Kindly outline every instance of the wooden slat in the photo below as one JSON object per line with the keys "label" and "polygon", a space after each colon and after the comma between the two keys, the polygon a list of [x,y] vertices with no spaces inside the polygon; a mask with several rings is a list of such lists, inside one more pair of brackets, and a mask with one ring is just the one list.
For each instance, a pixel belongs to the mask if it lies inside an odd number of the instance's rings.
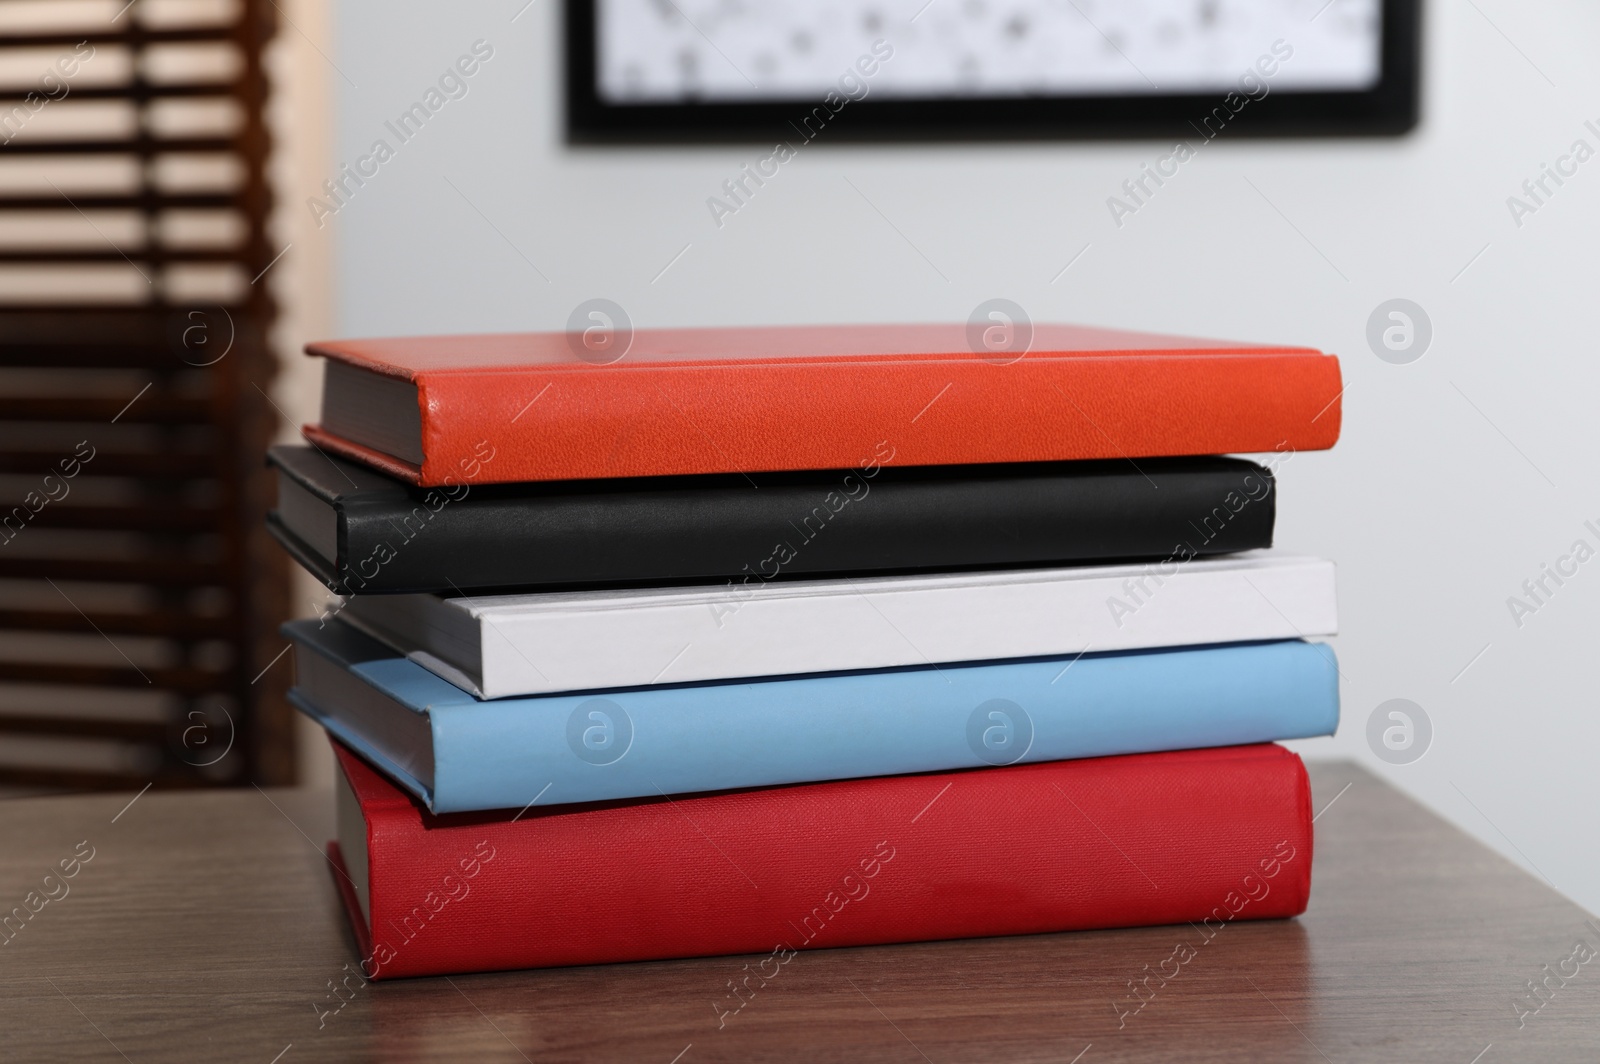
{"label": "wooden slat", "polygon": [[9,155],[69,154],[139,154],[172,153],[236,153],[240,146],[240,141],[233,137],[204,136],[180,138],[115,138],[12,141],[3,150]]}
{"label": "wooden slat", "polygon": [[29,526],[71,529],[189,532],[216,531],[222,525],[226,515],[214,509],[178,505],[96,506],[78,505],[64,503],[47,505],[30,519]]}
{"label": "wooden slat", "polygon": [[210,407],[206,400],[148,394],[138,397],[120,398],[0,397],[0,420],[12,421],[83,422],[110,422],[112,418],[131,423],[199,423],[209,420]]}
{"label": "wooden slat", "polygon": [[217,638],[230,633],[234,623],[231,617],[212,617],[167,612],[133,613],[105,611],[76,612],[45,610],[0,609],[0,630],[20,630],[91,634],[95,633],[140,635],[181,639]]}
{"label": "wooden slat", "polygon": [[218,564],[192,561],[148,560],[129,561],[92,559],[0,557],[0,579],[26,579],[137,584],[164,587],[194,587],[224,585],[229,575]]}
{"label": "wooden slat", "polygon": [[0,247],[0,263],[39,263],[84,264],[122,263],[130,261],[155,265],[174,263],[218,263],[247,261],[247,250],[242,248],[183,248],[161,245],[142,248],[132,246],[75,248],[21,247]]}
{"label": "wooden slat", "polygon": [[138,669],[126,666],[15,662],[0,660],[0,680],[20,683],[129,688],[172,691],[192,695],[229,691],[233,677],[229,674],[189,667]]}
{"label": "wooden slat", "polygon": [[[234,95],[240,90],[237,82],[220,80],[203,82],[143,83],[123,85],[75,87],[70,90],[70,98],[74,100],[97,99],[142,100],[156,98],[184,98]],[[0,102],[23,101],[40,90],[34,87],[0,90]],[[8,41],[0,38],[0,48],[10,47]]]}
{"label": "wooden slat", "polygon": [[[75,325],[87,330],[92,327],[97,334],[109,324],[121,329],[130,327],[129,323],[141,322],[157,328],[169,317],[184,308],[168,304],[155,304],[140,306],[121,303],[98,303],[86,302],[73,310]],[[54,318],[60,309],[52,305],[38,308],[10,307],[0,311],[0,325],[9,329],[29,320],[51,322],[53,328],[59,331]],[[233,303],[228,307],[238,314],[247,308],[247,304]],[[79,331],[75,326],[74,333]]]}
{"label": "wooden slat", "polygon": [[70,200],[59,194],[21,195],[0,195],[0,210],[53,211],[126,210],[213,209],[234,208],[239,206],[239,197],[229,192],[207,193],[158,193],[153,191],[141,194],[72,194]]}
{"label": "wooden slat", "polygon": [[129,20],[125,27],[110,31],[66,30],[25,34],[6,34],[0,38],[0,46],[7,48],[37,48],[59,46],[71,46],[84,42],[94,45],[116,45],[232,41],[240,35],[240,27],[230,24],[166,28],[148,28]]}
{"label": "wooden slat", "polygon": [[[149,773],[121,773],[102,771],[8,765],[0,768],[0,778],[7,786],[57,788],[80,791],[128,790],[131,794],[152,781]],[[206,786],[206,781],[186,773],[182,774],[170,770],[156,773],[156,788],[189,789]]]}
{"label": "wooden slat", "polygon": [[[214,455],[199,452],[117,453],[99,448],[89,464],[81,466],[80,476],[122,476],[160,481],[210,480],[215,471]],[[71,455],[58,450],[0,450],[0,473],[44,474],[58,472],[60,462]],[[4,359],[0,356],[0,365],[5,365]]]}
{"label": "wooden slat", "polygon": [[[80,369],[149,368],[168,370],[182,370],[218,357],[202,345],[186,351],[181,344],[185,325],[179,319],[173,328],[174,339],[168,344],[115,346],[92,344],[55,344],[0,345],[0,367],[24,368],[37,367]],[[220,335],[207,338],[208,344],[225,345],[229,339],[227,319],[218,316],[214,327]],[[247,350],[244,337],[234,330],[234,351]],[[206,323],[211,319],[196,317],[193,322]],[[191,361],[183,362],[184,355]]]}
{"label": "wooden slat", "polygon": [[162,722],[109,719],[95,719],[73,716],[55,716],[0,714],[0,734],[56,735],[78,737],[91,735],[96,738],[152,743],[163,743],[168,737],[168,725]]}

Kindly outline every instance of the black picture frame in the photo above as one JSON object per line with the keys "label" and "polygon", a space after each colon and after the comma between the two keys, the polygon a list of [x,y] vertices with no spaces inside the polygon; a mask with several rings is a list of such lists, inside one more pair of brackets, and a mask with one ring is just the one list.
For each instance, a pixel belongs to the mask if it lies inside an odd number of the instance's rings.
{"label": "black picture frame", "polygon": [[[891,99],[870,96],[852,103],[833,116],[819,142],[886,142],[1090,140],[1193,138],[1225,94],[1030,97]],[[804,101],[710,102],[617,105],[605,102],[598,92],[596,0],[564,0],[564,28],[567,140],[573,144],[771,144],[796,137],[796,122],[813,110]],[[1227,128],[1229,136],[1274,137],[1399,136],[1415,128],[1420,114],[1421,0],[1382,0],[1380,80],[1368,91],[1272,92],[1239,111]]]}

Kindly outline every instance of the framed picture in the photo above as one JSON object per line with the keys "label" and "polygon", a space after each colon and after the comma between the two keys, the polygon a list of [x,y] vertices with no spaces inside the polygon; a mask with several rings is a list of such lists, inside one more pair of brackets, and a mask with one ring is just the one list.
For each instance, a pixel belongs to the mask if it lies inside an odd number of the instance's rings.
{"label": "framed picture", "polygon": [[566,0],[567,137],[574,143],[845,141],[1257,136],[1396,135],[1412,129],[1419,115],[1420,0],[892,0]]}

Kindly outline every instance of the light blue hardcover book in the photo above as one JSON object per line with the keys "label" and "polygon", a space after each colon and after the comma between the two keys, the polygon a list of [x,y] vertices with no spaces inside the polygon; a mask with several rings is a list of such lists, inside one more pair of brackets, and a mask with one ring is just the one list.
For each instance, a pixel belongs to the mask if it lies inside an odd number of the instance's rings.
{"label": "light blue hardcover book", "polygon": [[346,625],[302,620],[283,629],[297,645],[298,687],[290,694],[297,706],[440,813],[558,804],[1283,740],[1333,734],[1338,722],[1338,673],[1331,647],[1294,640],[908,668],[487,700],[469,694]]}

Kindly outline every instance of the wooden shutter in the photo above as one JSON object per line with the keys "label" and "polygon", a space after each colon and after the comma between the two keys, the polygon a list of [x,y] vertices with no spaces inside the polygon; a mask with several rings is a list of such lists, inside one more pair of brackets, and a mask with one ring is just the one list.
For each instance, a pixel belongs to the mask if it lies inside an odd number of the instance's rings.
{"label": "wooden shutter", "polygon": [[271,489],[261,459],[278,421],[269,393],[275,365],[267,340],[274,309],[264,276],[282,250],[269,240],[263,48],[274,30],[271,0],[0,0],[0,787],[90,788],[286,782],[293,778],[292,720],[282,697],[291,671],[275,629],[286,611],[286,563],[260,531]]}

